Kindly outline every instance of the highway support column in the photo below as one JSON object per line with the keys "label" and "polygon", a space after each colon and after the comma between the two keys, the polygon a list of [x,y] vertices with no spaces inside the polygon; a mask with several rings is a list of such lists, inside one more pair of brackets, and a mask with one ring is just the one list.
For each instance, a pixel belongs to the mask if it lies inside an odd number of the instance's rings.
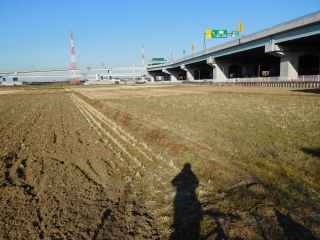
{"label": "highway support column", "polygon": [[290,80],[293,79],[298,78],[299,57],[307,53],[305,52],[295,52],[289,51],[289,49],[286,50],[278,45],[273,43],[272,43],[265,46],[265,52],[277,57],[280,57],[280,76],[284,79]]}
{"label": "highway support column", "polygon": [[154,83],[155,81],[156,74],[155,76],[155,74],[151,74],[149,71],[149,74],[151,78],[151,82]]}
{"label": "highway support column", "polygon": [[189,66],[183,65],[180,67],[180,68],[185,71],[186,71],[186,77],[188,81],[193,81],[195,80],[194,75],[194,71],[198,69],[196,69]]}
{"label": "highway support column", "polygon": [[280,65],[280,77],[287,77],[298,78],[298,72],[299,60],[299,56],[303,55],[305,53],[303,53],[285,52],[284,55],[286,56],[282,57],[281,56]]}
{"label": "highway support column", "polygon": [[211,58],[206,59],[206,63],[213,68],[213,80],[222,80],[227,79],[227,77],[226,75],[229,71],[229,66],[232,64],[226,63],[219,63],[214,59],[210,57]]}
{"label": "highway support column", "polygon": [[162,68],[162,72],[168,74],[170,77],[170,81],[175,82],[179,81],[178,80],[178,72],[171,69],[169,70],[165,68]]}

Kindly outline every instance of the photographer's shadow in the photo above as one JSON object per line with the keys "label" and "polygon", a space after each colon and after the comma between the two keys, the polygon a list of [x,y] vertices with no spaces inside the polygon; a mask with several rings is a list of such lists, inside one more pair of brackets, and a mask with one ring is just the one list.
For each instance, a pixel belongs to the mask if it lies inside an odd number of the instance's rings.
{"label": "photographer's shadow", "polygon": [[185,240],[192,239],[199,239],[200,235],[199,233],[200,223],[203,214],[201,209],[201,205],[196,196],[195,190],[199,184],[199,182],[196,176],[191,169],[191,164],[187,163],[184,166],[184,167],[180,173],[172,180],[172,184],[177,187],[177,191],[176,196],[174,200],[174,224],[173,222],[174,231],[169,238],[172,240],[176,240],[181,239]]}

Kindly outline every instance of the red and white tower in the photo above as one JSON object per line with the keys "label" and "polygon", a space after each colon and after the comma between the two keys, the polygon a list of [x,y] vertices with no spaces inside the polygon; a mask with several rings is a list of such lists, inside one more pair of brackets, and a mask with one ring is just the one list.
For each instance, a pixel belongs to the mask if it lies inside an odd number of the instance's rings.
{"label": "red and white tower", "polygon": [[144,43],[142,43],[142,63],[141,61],[142,66],[145,66],[145,61],[144,48]]}
{"label": "red and white tower", "polygon": [[78,69],[76,61],[75,51],[74,42],[73,33],[71,30],[70,34],[71,50],[71,70],[70,75],[71,77],[70,84],[75,84],[73,85],[80,84],[80,81],[78,73]]}

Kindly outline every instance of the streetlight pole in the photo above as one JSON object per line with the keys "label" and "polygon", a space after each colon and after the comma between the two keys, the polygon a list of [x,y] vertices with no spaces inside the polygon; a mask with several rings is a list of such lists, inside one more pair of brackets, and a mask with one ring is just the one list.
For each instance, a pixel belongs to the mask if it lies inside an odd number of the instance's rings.
{"label": "streetlight pole", "polygon": [[170,61],[172,65],[172,43],[170,43],[170,57],[171,61]]}

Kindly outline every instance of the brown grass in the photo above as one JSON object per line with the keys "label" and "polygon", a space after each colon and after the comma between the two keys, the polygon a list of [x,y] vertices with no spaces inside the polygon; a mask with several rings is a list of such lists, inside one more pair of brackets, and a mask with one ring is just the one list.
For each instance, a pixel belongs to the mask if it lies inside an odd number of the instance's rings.
{"label": "brown grass", "polygon": [[[320,127],[319,121],[320,109],[319,94],[303,92],[297,92],[287,88],[266,88],[223,86],[200,87],[180,86],[177,87],[150,89],[135,88],[123,90],[109,88],[98,93],[78,88],[76,90],[91,98],[106,99],[92,102],[99,105],[108,115],[121,122],[136,135],[154,145],[155,151],[166,152],[167,156],[172,155],[176,158],[176,165],[182,167],[185,162],[189,162],[200,182],[197,192],[205,214],[202,221],[202,235],[206,234],[219,217],[229,219],[230,226],[228,236],[232,236],[232,231],[241,231],[244,218],[248,222],[255,213],[256,222],[271,222],[270,211],[276,209],[280,212],[297,216],[296,221],[320,234],[316,218],[319,199],[320,169],[319,165]],[[262,232],[253,227],[246,230],[243,236],[257,237]],[[164,221],[170,224],[170,212],[162,212]],[[237,217],[230,220],[231,214]],[[215,236],[221,236],[218,232]],[[270,235],[270,239],[275,239]]]}

